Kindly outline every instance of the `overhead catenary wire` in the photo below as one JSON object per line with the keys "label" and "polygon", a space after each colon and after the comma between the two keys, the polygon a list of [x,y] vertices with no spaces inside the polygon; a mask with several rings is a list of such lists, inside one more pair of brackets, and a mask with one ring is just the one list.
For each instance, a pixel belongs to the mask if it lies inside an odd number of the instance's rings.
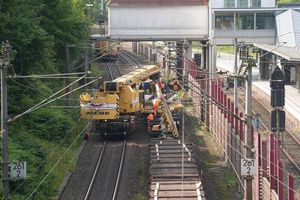
{"label": "overhead catenary wire", "polygon": [[10,81],[12,81],[19,86],[25,88],[32,90],[37,91],[43,95],[45,98],[45,95],[40,92],[37,88],[29,87],[20,83],[13,79],[10,79]]}
{"label": "overhead catenary wire", "polygon": [[[226,153],[224,148],[223,147],[224,152],[225,152],[227,157],[228,157],[227,153]],[[234,169],[235,169],[232,163],[231,164]],[[239,178],[239,180],[241,183],[242,184],[241,180]],[[232,116],[232,112],[228,112],[231,114]],[[211,96],[210,98],[214,100]],[[220,108],[218,105],[217,106]],[[206,95],[208,95],[207,93]],[[206,99],[208,99],[207,97]],[[236,150],[236,149],[235,148],[235,150]],[[237,172],[236,171],[236,173],[237,173]],[[275,178],[276,178],[276,177],[275,176]]]}
{"label": "overhead catenary wire", "polygon": [[[221,148],[234,171],[240,183],[244,190],[244,188],[243,183],[239,177],[239,172],[238,174],[237,169],[235,169],[233,163],[232,163],[228,154],[226,151],[225,147],[222,145],[220,140],[218,138],[217,140]],[[229,147],[237,153],[243,157],[244,156],[243,152],[240,151],[231,145],[229,144],[226,145]],[[204,123],[201,123],[210,130],[210,132],[216,135],[216,132],[212,128],[208,126]],[[263,170],[261,167],[261,171],[262,170],[268,174],[276,180],[279,181],[278,177],[274,175],[275,176],[271,176],[271,174],[269,174],[269,171]],[[294,192],[298,192],[296,190],[291,188],[283,182],[279,182],[281,183],[287,188],[293,190]],[[266,161],[270,161],[266,158],[264,158],[261,154],[259,158]],[[281,170],[287,174],[289,174],[282,166]],[[198,117],[195,117],[200,123],[201,121]],[[274,162],[270,164],[276,165],[278,164]],[[243,143],[242,140],[241,143]]]}
{"label": "overhead catenary wire", "polygon": [[[199,89],[202,94],[197,91],[196,91],[192,89],[193,91],[199,95],[204,97],[207,100],[216,105],[225,112],[230,114],[230,115],[235,117],[236,118],[243,121],[246,121],[239,116],[234,113],[233,113],[221,104],[215,99],[210,96],[206,91],[200,88],[198,88],[198,86],[191,82],[182,74],[177,71],[177,68],[169,68],[173,71],[178,75],[184,79],[188,82],[193,86]],[[157,49],[157,52],[164,56],[166,54],[160,51],[162,49]],[[185,59],[186,60],[190,62],[189,60],[184,57],[183,60]],[[179,52],[182,56],[183,54]],[[173,50],[176,51],[177,53],[177,50]],[[165,49],[164,51],[166,51]]]}
{"label": "overhead catenary wire", "polygon": [[34,78],[49,77],[54,77],[65,76],[65,77],[73,75],[84,75],[87,73],[85,72],[80,72],[76,73],[67,73],[51,74],[47,74],[33,75],[29,75],[25,76],[17,75],[13,76],[9,76],[7,77],[11,79],[20,78]]}
{"label": "overhead catenary wire", "polygon": [[[200,88],[198,88],[198,86],[191,82],[182,74],[178,72],[177,68],[169,68],[173,71],[178,75],[184,79],[188,82],[193,86],[199,89],[202,94],[197,91],[196,91],[192,89],[193,91],[199,95],[204,97],[207,100],[216,105],[225,112],[236,118],[240,120],[245,121],[245,120],[235,113],[233,113],[225,107],[215,99],[209,95],[206,91]],[[180,52],[179,52],[175,49],[173,50],[177,53],[178,53],[183,56],[183,61],[186,60],[191,63],[192,63],[191,61],[184,57],[184,55]],[[166,50],[163,50],[166,53],[160,51],[162,49],[157,49],[156,47],[157,52],[164,56],[167,53]],[[171,62],[176,64],[176,63],[171,61]],[[207,74],[206,71],[205,74]],[[202,70],[201,72],[203,72]]]}
{"label": "overhead catenary wire", "polygon": [[30,112],[32,112],[32,110],[33,110],[37,107],[41,105],[58,94],[65,90],[79,81],[85,77],[85,75],[81,77],[76,80],[65,87],[61,89],[57,92],[48,97],[35,105],[22,113],[17,115],[11,119],[8,120],[8,122],[9,122],[13,121],[26,114]]}
{"label": "overhead catenary wire", "polygon": [[[30,113],[40,108],[53,102],[78,90],[97,81],[103,77],[99,77],[99,78],[89,82],[89,83],[83,85],[73,90],[62,95],[51,100],[50,99],[49,97],[36,105],[24,112],[14,117],[9,119],[8,122],[12,122],[26,114]],[[59,92],[54,93],[56,94],[51,95],[51,98],[58,94],[59,93],[64,90],[70,86],[67,86]],[[84,76],[80,78],[80,79],[84,78]],[[74,85],[74,82],[73,83]],[[51,101],[48,101],[49,100]]]}
{"label": "overhead catenary wire", "polygon": [[[52,151],[50,152],[48,157],[52,155],[55,151],[56,149],[57,151],[57,147],[61,146],[65,141],[68,137],[70,133],[74,130],[79,123],[81,119],[80,116],[79,118],[71,129],[67,132],[62,140],[60,140],[59,144],[56,145],[56,148],[52,148]],[[47,159],[44,160],[33,170],[31,174],[35,174],[42,166],[43,164],[47,162]],[[15,188],[13,192],[15,192],[19,189],[29,180],[31,179],[26,179],[16,188]],[[54,120],[56,119],[54,118],[50,120],[47,121],[49,122],[44,123],[41,125],[34,128],[35,129],[37,129],[41,127]],[[33,166],[38,162],[36,162],[31,165]],[[66,113],[73,111],[74,110],[70,110]]]}
{"label": "overhead catenary wire", "polygon": [[[220,144],[222,149],[229,161],[237,176],[239,176],[239,175],[233,165],[233,163],[231,163],[229,156],[226,151],[224,146],[222,145],[220,140],[218,139],[217,139],[219,144]],[[202,124],[210,130],[210,132],[212,132],[215,136],[216,134],[216,133],[214,129],[210,127],[205,123],[202,122],[201,121],[198,117],[194,117],[199,121],[202,123],[200,124]],[[228,148],[229,147],[241,155],[241,156],[245,156],[244,154],[228,143],[227,144]],[[269,161],[266,157],[265,159],[261,154],[260,159],[262,159],[268,162]],[[287,174],[289,174],[284,168],[280,168],[281,170]],[[277,163],[271,162],[271,164],[276,165],[277,165]],[[243,145],[244,142],[240,140],[240,141]],[[277,177],[274,176],[274,177],[277,181]],[[203,111],[206,112],[207,114],[207,111]],[[269,173],[268,171],[267,173]],[[224,122],[225,124],[225,121]]]}
{"label": "overhead catenary wire", "polygon": [[[75,76],[71,77],[65,76],[67,77],[61,76],[51,76],[53,77],[49,76],[44,76],[46,77],[35,77],[33,78],[42,79],[76,79],[79,77]],[[94,79],[98,77],[96,77],[85,77],[85,79]],[[21,79],[29,78],[27,77],[19,77]]]}
{"label": "overhead catenary wire", "polygon": [[[228,159],[237,177],[239,181],[243,188],[244,188],[243,185],[243,181],[239,178],[239,174],[238,173],[234,167],[233,163],[229,160],[231,159]],[[227,157],[229,158],[227,154],[227,152],[225,152],[225,148],[222,147],[223,150]],[[183,88],[183,89],[190,97],[190,94]],[[199,120],[198,117],[197,120]],[[208,128],[210,128],[209,126]]]}
{"label": "overhead catenary wire", "polygon": [[[73,71],[79,69],[83,67],[87,64],[89,64],[104,57],[104,56],[108,55],[113,51],[109,51],[105,53],[104,52],[107,50],[108,50],[118,44],[116,43],[114,44],[113,44],[108,47],[101,49],[103,50],[99,52],[86,63],[84,63],[78,66],[73,68],[71,71]],[[104,54],[102,54],[103,52]],[[102,56],[99,56],[100,55]]]}
{"label": "overhead catenary wire", "polygon": [[176,73],[176,74],[184,78],[185,80],[186,78],[188,82],[196,88],[200,90],[203,94],[199,93],[200,92],[193,90],[195,89],[189,88],[194,92],[199,95],[204,97],[207,100],[216,105],[225,112],[238,119],[244,121],[244,119],[243,119],[238,115],[237,115],[234,113],[228,110],[228,108],[227,108],[220,103],[215,99],[209,95],[208,96],[207,92],[200,88],[198,86],[191,82],[185,77],[176,70],[171,69]]}
{"label": "overhead catenary wire", "polygon": [[52,172],[58,165],[67,153],[68,153],[75,143],[86,129],[89,127],[90,123],[90,121],[84,128],[73,141],[69,146],[65,152],[60,157],[54,165],[45,176],[40,182],[29,195],[26,199],[28,200],[31,199],[34,194],[38,189],[44,182]]}

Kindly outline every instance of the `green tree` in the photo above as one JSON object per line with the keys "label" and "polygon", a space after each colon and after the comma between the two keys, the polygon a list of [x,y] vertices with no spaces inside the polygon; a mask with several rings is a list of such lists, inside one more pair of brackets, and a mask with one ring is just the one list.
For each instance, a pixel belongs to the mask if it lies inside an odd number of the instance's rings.
{"label": "green tree", "polygon": [[[90,20],[86,15],[85,0],[0,0],[0,41],[9,40],[16,52],[16,56],[12,63],[17,74],[22,75],[56,73],[65,72],[65,56],[64,52],[65,44],[71,44],[80,45],[84,43],[88,40],[90,25]],[[70,143],[75,133],[70,135],[64,143],[60,145],[53,155],[50,154],[51,147],[56,145],[61,141],[74,125],[75,118],[78,119],[79,115],[78,110],[71,111],[56,110],[52,108],[44,108],[34,112],[9,125],[10,135],[9,151],[11,160],[26,160],[28,163],[28,172],[30,176],[24,185],[23,181],[11,182],[12,199],[24,199],[36,186],[48,171],[53,164]],[[64,82],[59,80],[50,80],[44,81],[36,79],[14,80],[9,79],[8,82],[8,107],[9,115],[13,116],[20,113],[51,94],[59,88],[63,86]],[[47,179],[33,199],[43,199],[46,197],[50,199],[55,193],[60,180],[66,172],[67,168],[63,168],[60,172],[62,176],[52,175]],[[73,48],[71,54],[75,58],[80,58],[78,48]],[[55,105],[63,105],[64,102],[59,101]],[[2,196],[2,191],[0,186],[0,196]],[[34,174],[31,173],[37,168]]]}

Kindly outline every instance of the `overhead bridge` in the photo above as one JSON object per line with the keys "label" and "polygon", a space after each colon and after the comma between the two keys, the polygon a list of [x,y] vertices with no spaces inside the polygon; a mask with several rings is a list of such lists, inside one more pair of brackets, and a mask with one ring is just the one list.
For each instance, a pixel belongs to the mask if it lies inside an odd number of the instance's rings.
{"label": "overhead bridge", "polygon": [[186,1],[178,0],[111,0],[109,6],[109,34],[111,39],[143,41],[150,40],[175,40],[179,39],[196,40],[206,40],[208,37],[208,4],[207,0],[184,0]]}

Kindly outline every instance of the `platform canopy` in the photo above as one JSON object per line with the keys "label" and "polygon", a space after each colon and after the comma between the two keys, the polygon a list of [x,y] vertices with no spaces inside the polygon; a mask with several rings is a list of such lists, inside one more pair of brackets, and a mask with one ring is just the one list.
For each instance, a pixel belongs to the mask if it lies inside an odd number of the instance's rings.
{"label": "platform canopy", "polygon": [[111,0],[109,4],[109,34],[112,39],[131,40],[168,40],[187,39],[206,40],[208,37],[208,4],[207,0],[127,0]]}
{"label": "platform canopy", "polygon": [[281,57],[289,61],[291,61],[300,62],[300,48],[294,47],[290,47],[277,45],[261,44],[256,44],[255,42],[254,46],[255,46],[266,51],[268,51]]}

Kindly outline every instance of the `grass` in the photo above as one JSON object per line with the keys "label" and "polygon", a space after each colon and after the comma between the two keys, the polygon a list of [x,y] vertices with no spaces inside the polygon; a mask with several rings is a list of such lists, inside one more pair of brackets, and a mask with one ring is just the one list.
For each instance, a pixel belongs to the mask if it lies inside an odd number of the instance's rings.
{"label": "grass", "polygon": [[[225,165],[224,161],[221,157],[220,150],[214,142],[214,138],[212,137],[212,133],[206,131],[206,127],[200,123],[196,118],[189,114],[186,119],[187,119],[187,126],[190,126],[195,137],[192,137],[195,145],[198,145],[195,152],[199,152],[198,156],[196,156],[196,160],[199,159],[197,162],[199,166],[203,171],[204,189],[209,193],[208,197],[212,199],[237,199],[236,185],[237,187],[237,179],[232,169]],[[215,191],[212,193],[210,192]]]}
{"label": "grass", "polygon": [[[74,169],[76,162],[76,157],[78,148],[82,143],[82,137],[79,137],[69,151],[67,150],[71,144],[87,124],[87,122],[81,120],[73,131],[68,135],[66,140],[61,144],[56,141],[50,141],[36,136],[29,132],[23,131],[22,135],[17,135],[11,139],[10,148],[11,155],[10,160],[23,160],[27,162],[27,179],[24,185],[22,180],[10,182],[11,188],[11,199],[23,199],[27,197],[37,188],[37,189],[31,199],[48,199],[55,196],[57,194],[57,190],[63,181],[66,174]],[[18,143],[21,141],[24,146],[19,147]],[[43,182],[43,178],[51,171],[49,175]],[[52,170],[52,169],[60,159],[59,164]],[[64,152],[68,152],[65,155]],[[37,185],[43,183],[39,186]],[[19,187],[22,183],[23,185]]]}
{"label": "grass", "polygon": [[94,61],[91,65],[91,72],[90,76],[94,77],[101,76],[103,72],[99,66],[97,66],[97,65]]}
{"label": "grass", "polygon": [[230,54],[234,54],[234,47],[232,46],[217,46],[217,51],[220,52]]}
{"label": "grass", "polygon": [[300,3],[300,0],[277,0],[277,4],[280,3]]}
{"label": "grass", "polygon": [[136,192],[133,198],[133,200],[144,200],[148,199],[145,195],[145,189],[143,188],[147,188],[147,180],[148,174],[144,171],[147,171],[144,169],[148,167],[148,163],[147,160],[149,155],[146,154],[139,157],[140,162],[138,162],[138,182],[139,188],[136,188]]}
{"label": "grass", "polygon": [[204,140],[201,138],[197,138],[196,143],[197,145],[201,146],[205,144]]}
{"label": "grass", "polygon": [[226,187],[231,188],[235,188],[237,183],[237,179],[233,171],[234,170],[231,170],[227,172],[224,177],[224,182],[226,186]]}

